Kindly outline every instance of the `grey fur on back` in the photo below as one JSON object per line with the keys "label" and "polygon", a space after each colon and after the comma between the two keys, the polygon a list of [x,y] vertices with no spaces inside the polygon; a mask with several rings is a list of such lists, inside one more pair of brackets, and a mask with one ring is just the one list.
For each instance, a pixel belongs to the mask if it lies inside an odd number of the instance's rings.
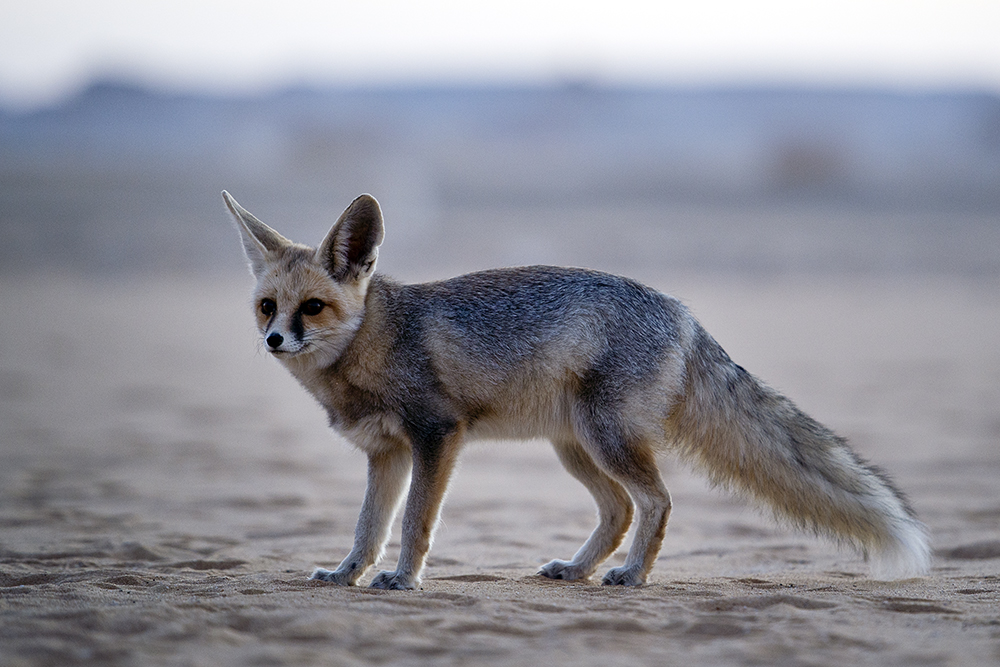
{"label": "grey fur on back", "polygon": [[419,319],[439,332],[447,331],[471,356],[498,369],[527,363],[547,345],[560,345],[583,334],[600,339],[603,349],[593,369],[613,374],[621,381],[639,381],[650,374],[665,349],[676,344],[678,320],[687,314],[677,301],[632,280],[590,270],[539,266],[478,271],[436,283],[401,286],[398,295],[399,312],[407,313],[406,320]]}

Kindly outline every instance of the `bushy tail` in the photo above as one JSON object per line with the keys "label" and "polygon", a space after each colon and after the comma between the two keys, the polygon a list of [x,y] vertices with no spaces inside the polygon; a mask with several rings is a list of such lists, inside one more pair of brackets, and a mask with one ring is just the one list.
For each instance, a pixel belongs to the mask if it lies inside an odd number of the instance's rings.
{"label": "bushy tail", "polygon": [[792,402],[739,367],[700,326],[696,325],[693,351],[687,362],[686,394],[671,413],[670,422],[684,456],[706,470],[713,482],[765,502],[779,519],[854,546],[871,560],[872,574],[876,579],[901,579],[926,574],[931,560],[926,530],[902,494],[882,471],[861,459],[844,440],[799,410]]}

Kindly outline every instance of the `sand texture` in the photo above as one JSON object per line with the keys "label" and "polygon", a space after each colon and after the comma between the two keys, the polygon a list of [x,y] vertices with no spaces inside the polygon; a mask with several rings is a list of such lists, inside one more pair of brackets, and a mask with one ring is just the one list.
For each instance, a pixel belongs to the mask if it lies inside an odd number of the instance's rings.
{"label": "sand texture", "polygon": [[[683,298],[736,361],[785,392],[809,413],[849,438],[861,454],[891,472],[932,532],[936,558],[931,577],[894,583],[871,582],[860,556],[775,524],[666,456],[661,467],[676,506],[661,554],[647,586],[624,589],[544,580],[533,573],[548,559],[570,557],[593,528],[594,508],[586,491],[562,470],[547,443],[475,443],[466,450],[452,487],[420,590],[406,593],[344,588],[306,580],[313,567],[336,565],[349,549],[364,485],[365,458],[327,429],[323,413],[256,342],[248,306],[249,276],[132,279],[8,278],[0,282],[0,646],[0,665],[551,665],[979,665],[1000,663],[1000,285],[987,280],[918,279],[757,281],[668,277],[650,283]],[[399,543],[398,522],[383,566],[393,566]]]}

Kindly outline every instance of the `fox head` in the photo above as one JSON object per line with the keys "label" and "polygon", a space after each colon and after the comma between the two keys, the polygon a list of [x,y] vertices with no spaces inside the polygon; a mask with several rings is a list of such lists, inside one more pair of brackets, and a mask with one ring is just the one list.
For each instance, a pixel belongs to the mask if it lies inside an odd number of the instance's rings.
{"label": "fox head", "polygon": [[384,236],[382,216],[378,202],[367,193],[355,199],[340,216],[317,249],[291,242],[241,207],[226,191],[222,195],[236,222],[251,271],[257,282],[253,300],[257,324],[267,350],[287,365],[320,367],[333,363],[345,349],[362,322],[368,285],[375,268],[378,250]]}

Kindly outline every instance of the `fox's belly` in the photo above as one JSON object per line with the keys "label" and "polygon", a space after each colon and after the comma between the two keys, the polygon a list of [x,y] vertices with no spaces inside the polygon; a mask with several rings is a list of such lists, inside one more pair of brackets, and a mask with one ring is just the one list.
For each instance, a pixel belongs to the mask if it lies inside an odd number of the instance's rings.
{"label": "fox's belly", "polygon": [[468,439],[513,439],[558,438],[572,433],[572,399],[566,394],[542,396],[527,394],[522,394],[514,398],[493,404],[479,410],[468,417],[467,435]]}

